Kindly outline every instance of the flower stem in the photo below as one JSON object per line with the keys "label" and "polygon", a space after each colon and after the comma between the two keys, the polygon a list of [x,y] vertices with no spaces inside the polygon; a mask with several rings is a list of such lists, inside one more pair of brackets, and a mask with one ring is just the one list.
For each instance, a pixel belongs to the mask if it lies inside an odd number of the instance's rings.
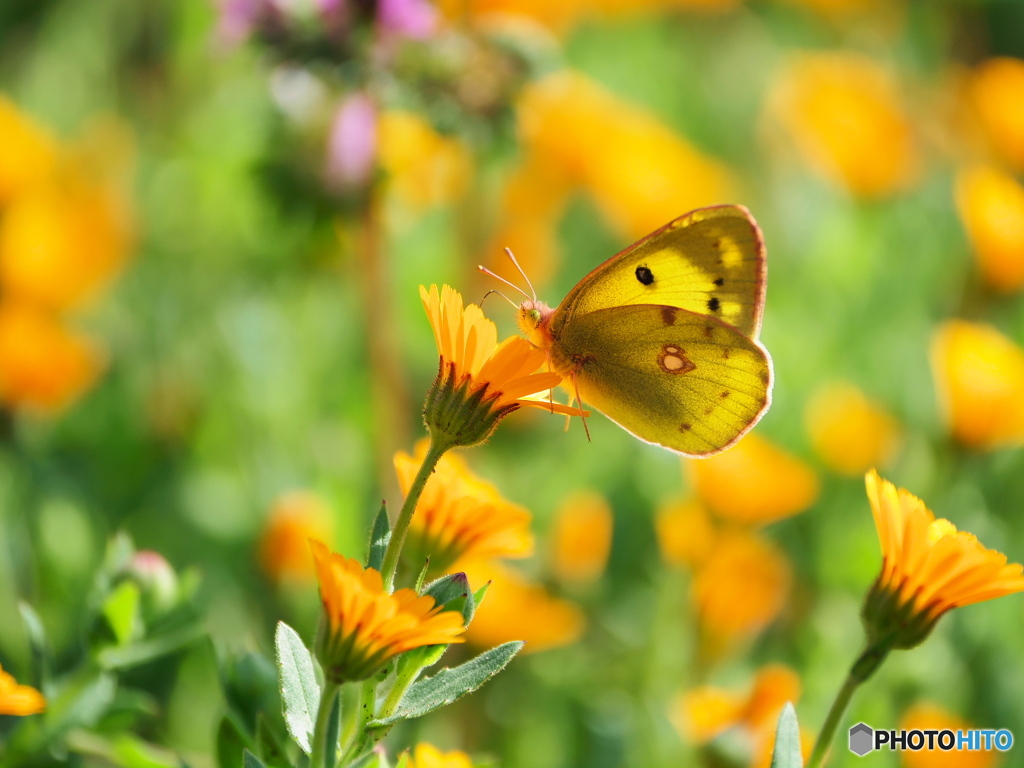
{"label": "flower stem", "polygon": [[333,707],[333,703],[339,692],[340,686],[328,679],[324,681],[324,686],[322,690],[312,739],[310,763],[311,768],[324,768],[329,749],[337,750],[337,744],[331,745],[326,744],[330,717]]}
{"label": "flower stem", "polygon": [[817,768],[822,764],[835,737],[836,729],[850,703],[853,693],[862,682],[851,673],[846,679],[830,709],[816,741],[814,745],[814,750],[811,754],[811,759],[807,761],[807,768]]}
{"label": "flower stem", "polygon": [[432,437],[426,456],[407,494],[392,533],[382,564],[382,574],[385,586],[389,591],[393,589],[395,575],[401,550],[418,501],[427,482],[442,455],[450,446],[438,446],[437,441]]}

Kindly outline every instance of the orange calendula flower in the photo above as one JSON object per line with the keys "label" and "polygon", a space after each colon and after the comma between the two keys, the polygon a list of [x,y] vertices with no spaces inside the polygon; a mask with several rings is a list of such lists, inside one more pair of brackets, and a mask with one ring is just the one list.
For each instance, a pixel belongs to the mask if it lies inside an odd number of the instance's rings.
{"label": "orange calendula flower", "polygon": [[956,182],[956,197],[957,207],[972,246],[972,250],[983,276],[992,287],[1005,292],[1012,292],[1024,287],[1024,187],[1011,175],[993,166],[976,166],[959,172]]}
{"label": "orange calendula flower", "polygon": [[6,301],[0,305],[0,401],[10,407],[27,407],[47,414],[61,411],[94,382],[102,367],[102,355],[88,339],[71,331],[50,314],[23,303]]}
{"label": "orange calendula flower", "polygon": [[703,562],[712,549],[716,534],[714,525],[704,504],[696,499],[671,501],[659,507],[655,520],[657,536],[663,558],[672,565],[695,568]]}
{"label": "orange calendula flower", "polygon": [[[431,572],[444,572],[459,558],[518,558],[530,556],[535,542],[530,528],[531,518],[529,511],[502,498],[495,487],[472,474],[462,458],[450,452],[439,460],[418,501],[409,529],[409,538],[403,551],[418,570],[429,557]],[[395,456],[395,466],[403,494],[407,494],[427,453],[428,441],[424,440],[417,447],[415,457],[399,451]]]}
{"label": "orange calendula flower", "polygon": [[[998,753],[994,750],[941,750],[937,745],[933,750],[926,747],[920,751],[906,750],[901,752],[901,763],[904,768],[991,768],[998,763]],[[938,731],[948,730],[954,732],[972,730],[973,726],[961,718],[936,705],[927,703],[917,703],[907,710],[900,722],[899,729],[903,730]]]}
{"label": "orange calendula flower", "polygon": [[795,58],[779,77],[769,98],[769,111],[772,121],[783,129],[805,163],[823,176],[846,188],[855,195],[871,198],[887,195],[907,187],[915,179],[918,162],[913,129],[905,112],[897,84],[891,73],[870,58],[850,53],[808,53]]}
{"label": "orange calendula flower", "polygon": [[1005,554],[984,548],[973,534],[959,531],[949,520],[936,518],[920,499],[884,480],[873,470],[866,475],[867,492],[879,537],[883,558],[882,569],[865,603],[864,619],[872,645],[890,648],[911,648],[923,641],[941,616],[949,610],[1024,590],[1024,565],[1008,563]]}
{"label": "orange calendula flower", "polygon": [[973,100],[982,124],[992,144],[1002,157],[1017,169],[1024,171],[1024,97],[1024,60],[1008,57],[997,57],[984,62],[975,69],[969,86]]}
{"label": "orange calendula flower", "polygon": [[407,762],[407,768],[473,768],[472,762],[467,754],[456,750],[448,752],[443,752],[433,745],[426,743],[420,743],[415,748],[412,756]]}
{"label": "orange calendula flower", "polygon": [[749,747],[754,766],[770,766],[777,720],[786,703],[798,701],[802,692],[798,675],[790,668],[780,664],[772,664],[759,669],[749,694],[743,694],[708,685],[680,694],[671,713],[673,722],[684,738],[701,745],[732,729],[737,729],[742,732]]}
{"label": "orange calendula flower", "polygon": [[329,551],[322,542],[310,541],[324,610],[316,640],[316,653],[326,675],[336,683],[363,680],[369,677],[392,657],[417,647],[462,642],[460,635],[465,631],[461,614],[453,611],[442,611],[430,596],[420,596],[412,589],[401,589],[391,594],[385,591],[381,574],[373,568],[365,568],[357,561]]}
{"label": "orange calendula flower", "polygon": [[[807,509],[816,501],[819,491],[819,481],[814,472],[806,463],[756,434],[747,435],[729,450],[703,460],[686,460],[697,494],[715,514],[727,520],[744,523],[767,523],[799,513]],[[743,482],[736,482],[736,478],[743,478]]]}
{"label": "orange calendula flower", "polygon": [[783,554],[768,540],[753,532],[737,530],[720,533],[714,547],[696,573],[692,584],[692,596],[701,626],[713,648],[758,633],[778,616],[786,602],[792,581],[791,567]]}
{"label": "orange calendula flower", "polygon": [[1024,443],[1024,350],[990,325],[957,320],[941,324],[933,335],[931,346],[931,361],[940,403],[955,438],[967,447],[987,449]]}
{"label": "orange calendula flower", "polygon": [[856,386],[843,382],[834,382],[819,389],[809,402],[805,412],[805,421],[812,445],[824,463],[837,472],[853,476],[862,474],[871,467],[884,464],[894,453],[899,441],[899,429],[895,420],[877,404],[865,396]]}
{"label": "orange calendula flower", "polygon": [[457,565],[458,569],[466,572],[472,584],[491,583],[482,603],[475,613],[467,635],[467,640],[477,646],[490,647],[514,640],[526,641],[522,653],[534,653],[574,643],[581,637],[585,628],[585,616],[575,603],[552,596],[543,586],[531,582],[517,572],[498,563],[491,562],[462,562]]}
{"label": "orange calendula flower", "polygon": [[604,497],[592,492],[579,492],[568,497],[557,510],[552,535],[552,567],[555,574],[561,581],[580,585],[590,583],[598,579],[604,570],[611,548],[613,520],[612,511]]}
{"label": "orange calendula flower", "polygon": [[46,699],[38,690],[30,686],[18,684],[12,675],[6,672],[0,666],[0,715],[26,716],[43,712],[46,708]]}
{"label": "orange calendula flower", "polygon": [[431,436],[446,447],[477,445],[488,438],[502,418],[523,406],[531,406],[569,415],[582,415],[582,411],[547,400],[533,399],[535,395],[549,392],[562,381],[559,375],[545,370],[546,354],[521,337],[513,336],[498,344],[496,328],[477,305],[470,304],[464,308],[461,295],[446,285],[440,291],[433,285],[429,290],[421,287],[421,296],[432,327],[440,356],[439,374],[428,395],[424,413]]}
{"label": "orange calendula flower", "polygon": [[309,539],[324,540],[330,538],[331,516],[329,507],[322,497],[307,491],[292,491],[283,494],[274,500],[260,543],[260,562],[265,573],[275,582],[288,581],[302,582],[312,580],[315,575],[309,554]]}

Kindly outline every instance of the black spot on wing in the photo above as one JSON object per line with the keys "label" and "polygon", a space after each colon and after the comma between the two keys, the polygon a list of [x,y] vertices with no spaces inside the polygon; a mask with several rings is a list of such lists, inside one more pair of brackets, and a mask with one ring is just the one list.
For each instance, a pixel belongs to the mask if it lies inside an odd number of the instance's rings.
{"label": "black spot on wing", "polygon": [[635,275],[638,281],[645,286],[653,284],[655,278],[651,270],[647,266],[641,265],[636,268]]}
{"label": "black spot on wing", "polygon": [[717,278],[713,281],[714,285],[718,287],[722,287],[724,284],[724,278],[718,277],[720,278]]}
{"label": "black spot on wing", "polygon": [[721,306],[720,300],[716,297],[712,297],[707,303],[708,309],[713,312],[719,311]]}

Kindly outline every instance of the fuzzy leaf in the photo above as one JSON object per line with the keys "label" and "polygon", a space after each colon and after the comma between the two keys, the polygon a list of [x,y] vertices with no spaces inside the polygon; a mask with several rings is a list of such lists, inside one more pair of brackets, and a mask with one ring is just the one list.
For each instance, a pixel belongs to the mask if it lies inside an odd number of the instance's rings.
{"label": "fuzzy leaf", "polygon": [[285,721],[289,732],[305,753],[310,754],[310,740],[314,727],[320,695],[320,689],[316,679],[311,655],[296,632],[283,622],[278,622],[275,641],[279,683]]}
{"label": "fuzzy leaf", "polygon": [[367,566],[380,571],[386,550],[390,541],[391,535],[390,523],[387,511],[386,502],[382,501],[381,507],[375,517],[371,531],[368,556]]}
{"label": "fuzzy leaf", "polygon": [[386,727],[403,720],[419,717],[447,705],[476,690],[507,665],[512,658],[523,646],[524,642],[516,641],[498,646],[455,668],[445,668],[433,676],[415,683],[409,689],[391,716],[368,722],[368,728]]}
{"label": "fuzzy leaf", "polygon": [[787,702],[781,713],[778,721],[771,768],[803,768],[803,762],[798,724],[795,711],[791,703]]}

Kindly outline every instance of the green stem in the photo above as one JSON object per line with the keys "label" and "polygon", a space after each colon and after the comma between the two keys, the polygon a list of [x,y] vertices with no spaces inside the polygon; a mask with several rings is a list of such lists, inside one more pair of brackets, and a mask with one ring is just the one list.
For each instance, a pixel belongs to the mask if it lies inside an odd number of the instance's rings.
{"label": "green stem", "polygon": [[433,472],[440,458],[449,446],[439,447],[432,436],[426,456],[407,494],[392,533],[382,564],[382,572],[385,588],[389,591],[393,589],[395,575],[401,550],[418,501],[429,478]]}
{"label": "green stem", "polygon": [[848,706],[854,692],[862,681],[850,673],[832,705],[814,747],[806,768],[817,768],[822,765],[831,744],[834,739],[835,732]]}
{"label": "green stem", "polygon": [[325,680],[318,707],[311,748],[310,768],[325,768],[328,749],[337,750],[337,745],[326,745],[330,717],[333,707],[333,703],[340,689],[339,685],[329,680]]}
{"label": "green stem", "polygon": [[[372,677],[363,683],[360,692],[358,708],[358,722],[353,740],[347,747],[339,764],[339,768],[345,768],[361,756],[369,744],[372,737],[365,725],[375,718],[376,692],[377,682]],[[314,764],[311,768],[317,768]]]}

